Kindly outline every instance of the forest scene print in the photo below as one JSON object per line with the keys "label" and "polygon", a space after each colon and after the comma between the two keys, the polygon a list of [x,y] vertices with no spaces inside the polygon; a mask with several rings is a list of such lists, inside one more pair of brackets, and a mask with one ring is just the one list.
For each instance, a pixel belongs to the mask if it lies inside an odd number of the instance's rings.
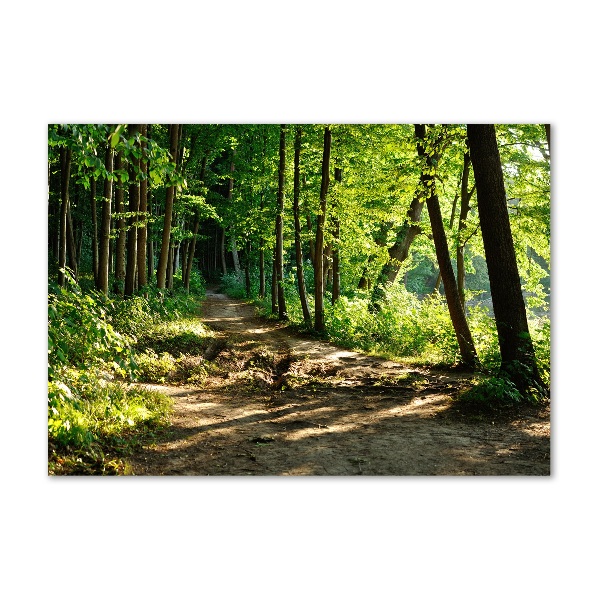
{"label": "forest scene print", "polygon": [[296,475],[315,476],[550,475],[550,124],[344,124],[49,124],[48,134],[48,475]]}

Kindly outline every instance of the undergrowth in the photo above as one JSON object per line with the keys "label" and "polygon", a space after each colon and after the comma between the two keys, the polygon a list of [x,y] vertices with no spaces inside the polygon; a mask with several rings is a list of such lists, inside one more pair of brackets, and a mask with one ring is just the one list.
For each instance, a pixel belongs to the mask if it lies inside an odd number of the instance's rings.
{"label": "undergrowth", "polygon": [[[330,293],[326,292],[324,308],[328,339],[340,346],[413,364],[439,366],[456,365],[461,356],[444,295],[436,293],[422,297],[400,285],[386,288],[379,310],[374,310],[367,292],[356,291],[350,296],[342,296],[332,306]],[[544,394],[534,389],[522,393],[517,390],[506,375],[499,372],[501,360],[495,321],[486,306],[468,301],[467,317],[481,365],[481,369],[487,378],[466,397],[465,402],[495,405],[508,407],[539,400]],[[545,388],[550,387],[550,318],[537,316],[531,311],[529,326],[540,374]],[[299,330],[305,330],[300,301],[294,280],[291,276],[285,283],[286,306],[290,324]],[[243,280],[230,274],[224,281],[225,291],[234,297],[245,297]],[[269,288],[265,298],[252,297],[264,317],[272,317]],[[467,290],[467,300],[477,297],[478,292]],[[314,299],[309,296],[309,305],[314,307]]]}
{"label": "undergrowth", "polygon": [[198,296],[177,293],[171,294],[148,287],[132,298],[111,298],[91,290],[85,292],[67,273],[67,286],[63,288],[49,283],[48,312],[48,408],[49,474],[113,474],[123,472],[123,457],[159,428],[167,424],[171,406],[171,400],[163,394],[140,386],[139,382],[162,382],[176,369],[183,381],[200,382],[206,377],[207,370],[200,359],[188,355],[201,353],[206,346],[209,333],[192,315],[198,310]]}

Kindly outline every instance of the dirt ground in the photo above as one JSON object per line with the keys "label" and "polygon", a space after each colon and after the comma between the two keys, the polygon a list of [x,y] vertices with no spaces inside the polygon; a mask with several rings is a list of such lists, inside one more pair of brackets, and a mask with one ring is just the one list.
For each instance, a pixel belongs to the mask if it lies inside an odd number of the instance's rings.
{"label": "dirt ground", "polygon": [[472,376],[457,371],[417,368],[343,349],[293,333],[282,324],[257,317],[253,306],[208,289],[201,319],[217,333],[201,358],[211,364],[211,374],[201,386],[148,386],[165,392],[175,400],[172,423],[153,444],[142,449],[128,460],[127,471],[133,475],[371,475],[383,476],[454,475],[550,475],[550,408],[523,413],[517,418],[476,418],[458,413],[451,401]]}

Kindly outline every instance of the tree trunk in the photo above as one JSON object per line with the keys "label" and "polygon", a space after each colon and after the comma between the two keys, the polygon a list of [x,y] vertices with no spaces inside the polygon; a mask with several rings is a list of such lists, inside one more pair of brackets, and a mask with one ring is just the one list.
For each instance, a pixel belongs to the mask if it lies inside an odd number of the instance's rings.
{"label": "tree trunk", "polygon": [[277,275],[276,254],[275,249],[273,249],[272,262],[271,290],[271,310],[272,314],[276,314],[278,311],[278,304],[277,281]]}
{"label": "tree trunk", "polygon": [[251,297],[251,288],[250,265],[251,242],[247,238],[245,246],[244,264],[245,276],[245,283],[246,297],[249,298]]}
{"label": "tree trunk", "polygon": [[[139,186],[139,219],[143,220],[143,225],[138,228],[137,255],[137,267],[138,287],[143,289],[147,284],[147,271],[146,267],[147,255],[148,219],[148,168],[149,166],[145,156],[147,144],[143,139],[141,143],[142,154],[142,158],[140,162],[140,167],[143,177],[140,182]],[[143,137],[147,137],[147,132],[148,126],[142,123],[140,132]]]}
{"label": "tree trunk", "polygon": [[[129,211],[132,215],[129,220],[129,228],[127,234],[127,257],[124,296],[128,297],[132,296],[135,291],[135,284],[137,261],[137,226],[140,197],[140,186],[137,179],[140,162],[138,158],[131,156],[129,167]],[[131,137],[136,136],[140,131],[140,126],[136,124],[130,124],[128,129]]]}
{"label": "tree trunk", "polygon": [[295,137],[294,170],[293,208],[294,220],[295,242],[295,253],[297,272],[297,284],[303,313],[303,317],[306,328],[312,329],[312,321],[306,293],[303,265],[303,261],[301,241],[301,230],[299,205],[300,187],[300,160],[302,132],[301,127],[297,126]]}
{"label": "tree trunk", "polygon": [[71,160],[72,150],[60,147],[61,200],[59,234],[59,264],[58,285],[65,287],[65,275],[63,271],[66,269],[67,237],[67,218],[69,202],[69,187]]}
{"label": "tree trunk", "polygon": [[78,270],[78,255],[76,247],[75,236],[71,214],[70,200],[67,205],[67,254],[69,267],[75,280],[77,280]]}
{"label": "tree trunk", "polygon": [[[157,269],[157,287],[164,290],[166,283],[167,267],[169,260],[170,239],[175,191],[175,186],[172,185],[167,188],[166,194],[165,205],[164,224],[162,236],[162,241]],[[169,125],[170,151],[173,162],[177,163],[179,136],[179,127],[176,123]]]}
{"label": "tree trunk", "polygon": [[[123,184],[122,182],[116,186],[115,197],[116,212],[120,215],[117,219],[116,225],[118,230],[115,252],[115,283],[118,293],[122,294],[125,278],[125,259],[126,237],[125,219],[121,215],[125,212],[124,205],[124,195]],[[123,167],[123,152],[119,151],[116,156],[115,163],[115,170],[121,170]]]}
{"label": "tree trunk", "polygon": [[92,268],[95,286],[97,289],[98,285],[98,229],[97,218],[96,195],[96,182],[95,178],[91,178],[90,187],[90,205],[92,230],[91,234],[91,244]]}
{"label": "tree trunk", "polygon": [[220,249],[221,268],[223,276],[227,274],[226,254],[225,249],[226,244],[225,243],[225,228],[223,227],[221,228]]}
{"label": "tree trunk", "polygon": [[[235,225],[231,229],[231,231],[232,257],[235,274],[239,277],[241,273],[240,263],[237,248]],[[227,201],[228,205],[231,205],[233,200],[233,192],[234,180],[232,175],[228,180]],[[234,149],[230,165],[230,173],[235,173],[235,166],[234,159],[236,152]]]}
{"label": "tree trunk", "polygon": [[324,229],[326,213],[326,202],[329,183],[329,170],[331,147],[331,133],[330,128],[326,126],[324,132],[324,140],[322,166],[320,197],[320,209],[317,220],[317,226],[315,240],[314,273],[315,287],[315,330],[320,332],[325,331],[324,308],[324,279],[323,275],[324,247]]}
{"label": "tree trunk", "polygon": [[[335,207],[332,206],[332,214],[333,234],[334,238],[332,252],[332,305],[339,299],[341,289],[340,268],[339,252],[340,236],[340,220],[337,211],[337,203]],[[334,178],[337,183],[341,185],[342,177],[342,170],[339,168],[335,168],[334,173]]]}
{"label": "tree trunk", "polygon": [[435,188],[435,179],[431,173],[440,158],[425,151],[424,144],[426,130],[425,125],[415,125],[415,132],[417,139],[417,148],[419,155],[426,158],[426,168],[421,175],[421,185],[425,191],[427,207],[430,219],[436,254],[444,286],[448,308],[459,346],[462,362],[466,367],[474,369],[478,362],[475,347],[464,311],[461,305],[456,282],[453,271],[439,203]]}
{"label": "tree trunk", "polygon": [[546,137],[548,145],[548,153],[551,154],[551,125],[549,124],[545,124],[544,126],[546,134]]}
{"label": "tree trunk", "polygon": [[473,192],[469,193],[468,188],[468,184],[470,161],[469,152],[464,153],[463,171],[461,185],[461,198],[457,242],[457,283],[461,304],[464,311],[465,305],[465,269],[464,254],[466,242],[463,238],[466,227],[466,222],[470,208],[469,202]]}
{"label": "tree trunk", "polygon": [[510,224],[503,176],[494,125],[467,125],[467,132],[477,191],[480,222],[485,252],[502,362],[501,368],[512,380],[520,391],[524,392],[533,384],[543,387],[538,371],[533,344],[529,332],[525,305],[523,297]]}
{"label": "tree trunk", "polygon": [[278,315],[281,320],[287,319],[287,315],[283,284],[284,278],[283,249],[283,224],[284,202],[285,170],[285,146],[286,142],[285,137],[285,125],[280,125],[280,132],[279,160],[278,179],[277,203],[276,226],[276,251],[275,249],[278,304]]}
{"label": "tree trunk", "polygon": [[114,154],[110,142],[108,142],[105,154],[105,167],[108,175],[105,179],[103,192],[100,240],[99,261],[98,270],[97,289],[105,294],[108,294],[108,287],[110,264],[110,249],[111,217],[112,187],[112,181],[111,177],[113,170],[113,164]]}
{"label": "tree trunk", "polygon": [[[189,293],[191,273],[192,271],[195,252],[196,242],[200,221],[198,209],[195,215],[193,229],[193,235],[190,242],[187,259],[187,265],[185,274],[184,285],[187,293]],[[207,156],[205,155],[202,160],[200,176],[200,182],[204,184],[207,160]]]}

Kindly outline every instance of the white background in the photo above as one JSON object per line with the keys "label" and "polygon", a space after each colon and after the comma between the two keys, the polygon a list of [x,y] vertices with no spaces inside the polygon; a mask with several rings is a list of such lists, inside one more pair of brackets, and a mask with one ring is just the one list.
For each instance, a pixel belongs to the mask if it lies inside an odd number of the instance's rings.
{"label": "white background", "polygon": [[[599,532],[597,511],[598,321],[595,308],[598,252],[598,165],[597,22],[584,2],[515,2],[314,2],[150,2],[105,0],[101,4],[59,0],[51,3],[14,2],[4,7],[1,51],[3,124],[0,134],[2,374],[0,416],[3,473],[0,586],[4,598],[243,598],[248,599],[379,598],[588,598],[593,594]],[[552,124],[552,344],[553,348],[552,477],[539,478],[48,478],[46,452],[47,124],[62,122],[288,122],[515,122]]]}

